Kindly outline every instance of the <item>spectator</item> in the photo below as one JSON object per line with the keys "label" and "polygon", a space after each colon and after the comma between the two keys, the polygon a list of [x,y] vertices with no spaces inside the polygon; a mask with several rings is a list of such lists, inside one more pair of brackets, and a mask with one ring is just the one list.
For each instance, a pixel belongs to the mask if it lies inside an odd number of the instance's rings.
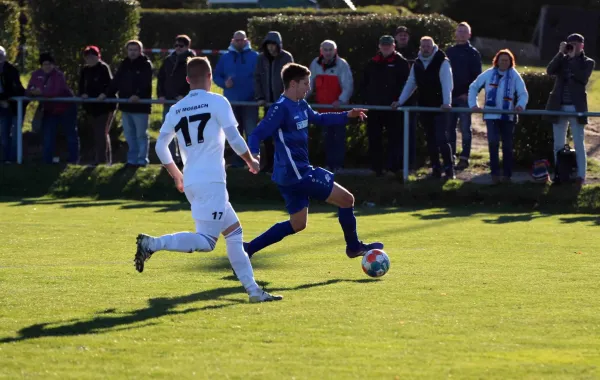
{"label": "spectator", "polygon": [[[292,55],[282,48],[282,39],[280,33],[276,31],[270,31],[264,39],[262,47],[262,53],[259,54],[254,75],[254,79],[255,101],[256,99],[261,107],[268,103],[275,102],[283,92],[283,84],[281,76],[281,72],[284,65],[294,61]],[[272,172],[273,168],[274,152],[272,137],[264,141],[265,147],[265,158],[266,162],[261,170],[268,172]],[[267,110],[265,107],[265,115]]]}
{"label": "spectator", "polygon": [[[158,73],[157,88],[157,97],[163,103],[167,100],[174,100],[178,101],[187,95],[191,89],[186,79],[186,75],[187,59],[196,56],[195,52],[190,50],[191,40],[189,36],[185,35],[178,35],[175,39],[174,49],[176,50],[165,59]],[[176,163],[181,164],[181,158],[178,151],[177,138],[175,137],[168,146]],[[163,122],[171,106],[172,105],[163,105]]]}
{"label": "spectator", "polygon": [[[112,79],[112,75],[110,67],[101,58],[100,49],[96,46],[88,46],[84,50],[85,65],[80,72],[79,89],[79,96],[85,99],[90,98],[97,98],[101,93],[106,93]],[[109,132],[114,115],[115,105],[110,103],[84,103],[83,107],[91,119],[91,126],[93,130],[95,155],[94,165],[105,163],[109,165],[112,163],[112,153]]]}
{"label": "spectator", "polygon": [[[460,108],[468,108],[468,98],[469,86],[482,72],[481,56],[477,49],[471,45],[470,41],[471,35],[471,28],[469,24],[465,22],[461,22],[456,29],[455,38],[456,44],[448,49],[446,52],[451,65],[453,78],[453,83],[452,106]],[[457,137],[456,128],[459,118],[462,138],[462,149],[459,162],[455,169],[460,170],[465,170],[469,165],[472,139],[471,120],[471,113],[451,113],[448,133],[453,153],[457,154]]]}
{"label": "spectator", "polygon": [[[256,51],[252,50],[250,42],[247,38],[245,31],[241,30],[234,33],[227,53],[220,58],[216,66],[213,77],[216,84],[220,87],[224,89],[224,95],[230,102],[239,101],[253,101],[255,92],[254,85],[254,76],[258,55]],[[258,121],[258,107],[234,106],[232,108],[239,125],[238,127],[241,135],[249,136],[256,126]],[[233,167],[242,167],[246,164],[239,156],[235,155]]]}
{"label": "spectator", "polygon": [[9,98],[16,96],[23,96],[25,91],[20,80],[20,75],[18,70],[11,64],[7,61],[5,48],[0,45],[0,135],[2,151],[2,161],[5,163],[15,162],[17,159],[17,103],[8,101]]}
{"label": "spectator", "polygon": [[[410,34],[409,29],[405,26],[398,26],[396,29],[394,34],[396,43],[396,50],[408,61],[411,68],[418,55],[418,51],[409,44],[410,38]],[[409,112],[409,167],[414,169],[416,165],[416,131],[417,121],[415,112]],[[404,105],[407,106],[415,106],[417,103],[417,91],[415,91],[411,97],[407,101]]]}
{"label": "spectator", "polygon": [[[41,124],[41,128],[43,133],[43,159],[45,163],[50,164],[54,162],[56,139],[58,124],[63,127],[67,138],[68,152],[68,163],[77,164],[79,159],[79,140],[77,128],[77,103],[40,102],[40,107],[43,107],[43,115]],[[68,87],[63,73],[56,68],[54,57],[49,53],[41,53],[39,59],[41,69],[34,71],[27,87],[26,95],[30,96],[50,98],[57,97],[73,97],[73,91]]]}
{"label": "spectator", "polygon": [[[572,112],[588,112],[586,87],[595,65],[595,61],[586,56],[584,50],[584,37],[579,34],[568,35],[567,41],[560,44],[559,51],[549,64],[547,68],[547,73],[556,77],[553,90],[550,94],[546,108],[546,110]],[[553,123],[553,130],[555,161],[557,152],[565,146],[568,124],[571,128],[575,146],[577,166],[577,183],[582,186],[585,182],[587,165],[587,161],[584,138],[584,128],[588,121],[587,117],[575,117],[571,116],[565,117],[549,116],[545,117]]]}
{"label": "spectator", "polygon": [[[361,93],[365,104],[374,105],[388,105],[398,98],[402,88],[406,83],[410,70],[408,61],[395,51],[395,45],[394,38],[388,34],[379,38],[379,52],[367,63],[364,73]],[[384,174],[383,134],[385,128],[387,136],[387,157],[386,170],[392,173],[397,172],[400,168],[400,159],[402,152],[402,135],[403,117],[399,112],[385,111],[370,111],[367,121],[367,130],[369,142],[369,154],[371,162],[371,168],[378,177]]]}
{"label": "spectator", "polygon": [[149,163],[148,156],[149,139],[147,131],[151,104],[139,104],[140,99],[150,99],[152,95],[152,74],[153,66],[149,59],[143,53],[143,44],[137,40],[131,40],[126,43],[127,57],[121,63],[108,89],[108,93],[99,95],[100,100],[107,96],[114,97],[118,92],[119,98],[129,100],[129,104],[121,103],[118,108],[122,111],[122,121],[125,137],[129,147],[126,166],[136,167],[145,166]]}
{"label": "spectator", "polygon": [[[353,76],[349,65],[346,60],[338,56],[336,43],[331,40],[324,40],[320,46],[320,56],[314,59],[310,65],[311,77],[311,83],[308,96],[314,91],[316,102],[320,104],[332,104],[336,109],[320,110],[318,112],[341,112],[339,108],[340,104],[348,104],[353,91]],[[325,146],[327,165],[327,169],[333,172],[343,168],[346,142],[346,125],[339,125],[321,129],[325,137]]]}
{"label": "spectator", "polygon": [[405,26],[398,26],[395,31],[394,35],[396,44],[396,49],[404,58],[408,60],[411,65],[412,65],[418,56],[418,51],[409,44],[410,38],[410,34],[408,28]]}
{"label": "spectator", "polygon": [[[423,36],[420,41],[420,54],[411,69],[409,78],[397,102],[392,103],[392,107],[402,106],[416,89],[418,89],[418,105],[424,107],[439,107],[443,110],[451,108],[451,98],[453,83],[451,66],[445,53],[439,49],[430,36]],[[452,155],[452,150],[447,137],[448,113],[441,113],[425,112],[418,115],[420,120],[425,129],[427,143],[432,169],[432,177],[441,179],[442,171],[439,159],[440,152],[444,162],[444,171],[447,179],[455,179]]]}
{"label": "spectator", "polygon": [[[476,110],[480,110],[477,100],[477,96],[481,89],[485,88],[485,104],[484,109],[495,109],[523,111],[528,103],[528,93],[523,80],[515,68],[516,64],[514,56],[509,49],[499,50],[493,60],[493,67],[480,74],[469,87],[468,100],[469,106]],[[483,117],[486,122],[490,157],[490,164],[492,179],[494,183],[505,181],[509,182],[512,176],[513,156],[513,133],[517,117],[515,115],[486,113]],[[500,140],[502,143],[503,167],[503,177],[500,176],[499,153]]]}

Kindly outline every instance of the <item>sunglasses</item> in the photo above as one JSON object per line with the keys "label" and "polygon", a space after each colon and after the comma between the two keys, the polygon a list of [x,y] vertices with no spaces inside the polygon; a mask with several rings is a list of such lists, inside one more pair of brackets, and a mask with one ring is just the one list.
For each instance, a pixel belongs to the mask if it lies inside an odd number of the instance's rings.
{"label": "sunglasses", "polygon": [[186,45],[182,44],[175,44],[174,47],[184,48]]}

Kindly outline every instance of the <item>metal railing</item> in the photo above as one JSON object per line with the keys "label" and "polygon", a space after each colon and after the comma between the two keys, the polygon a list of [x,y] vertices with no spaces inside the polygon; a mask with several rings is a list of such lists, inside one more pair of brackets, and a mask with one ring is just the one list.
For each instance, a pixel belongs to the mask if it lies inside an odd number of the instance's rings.
{"label": "metal railing", "polygon": [[[536,116],[557,116],[600,117],[600,112],[569,112],[540,110],[536,109],[520,111],[510,110],[484,109],[458,108],[444,109],[432,107],[424,107],[412,106],[400,107],[394,110],[391,106],[383,106],[352,104],[347,105],[341,105],[335,109],[348,109],[359,108],[376,111],[403,112],[403,137],[403,179],[407,183],[409,172],[409,134],[410,112],[419,112],[456,113],[501,114],[512,114]],[[85,99],[76,97],[62,98],[18,97],[10,98],[17,102],[17,163],[21,165],[23,152],[22,139],[22,129],[24,112],[22,104],[26,101],[76,103],[107,103],[132,104],[128,99],[108,98],[101,100],[94,98],[89,98]],[[136,104],[176,104],[175,100],[166,100],[163,102],[157,99],[141,99]],[[231,106],[252,106],[256,107],[263,106],[256,102],[242,101],[232,101]],[[333,105],[327,104],[309,104],[316,109],[334,109]],[[266,107],[273,103],[266,103]]]}

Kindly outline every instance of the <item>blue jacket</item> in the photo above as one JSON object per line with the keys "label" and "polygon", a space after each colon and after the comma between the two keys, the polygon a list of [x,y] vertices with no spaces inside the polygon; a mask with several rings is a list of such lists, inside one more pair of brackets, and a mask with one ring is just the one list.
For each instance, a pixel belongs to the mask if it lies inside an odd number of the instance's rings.
{"label": "blue jacket", "polygon": [[455,98],[461,95],[468,94],[470,85],[482,72],[481,56],[478,50],[469,43],[468,41],[467,44],[455,45],[446,50],[446,54],[450,61],[454,83],[452,96]]}
{"label": "blue jacket", "polygon": [[254,155],[260,153],[260,142],[268,137],[272,137],[275,143],[274,167],[272,180],[279,185],[286,186],[296,184],[306,177],[313,169],[309,162],[308,151],[308,124],[314,124],[323,126],[346,125],[348,120],[348,112],[331,113],[321,114],[313,110],[304,99],[296,102],[282,95],[277,102],[270,107],[267,115],[252,132],[248,140],[250,152]]}
{"label": "blue jacket", "polygon": [[[215,68],[213,78],[216,85],[224,89],[224,96],[230,101],[254,101],[254,74],[258,53],[252,50],[249,41],[240,53],[230,44],[228,52],[220,58]],[[226,88],[225,83],[230,76],[233,81],[233,88]]]}

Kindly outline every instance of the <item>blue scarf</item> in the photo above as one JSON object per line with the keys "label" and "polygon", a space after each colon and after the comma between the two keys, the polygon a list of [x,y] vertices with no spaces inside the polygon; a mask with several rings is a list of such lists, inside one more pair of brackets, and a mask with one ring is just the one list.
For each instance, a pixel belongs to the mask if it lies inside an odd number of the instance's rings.
{"label": "blue scarf", "polygon": [[[491,107],[497,107],[497,91],[500,85],[500,76],[498,68],[494,68],[492,79],[490,85],[493,88],[486,94],[486,106]],[[503,98],[502,107],[503,110],[510,110],[510,105],[513,100],[512,96],[513,94],[513,90],[511,86],[512,82],[512,71],[510,67],[505,73],[503,78],[505,82],[504,94]],[[501,120],[505,121],[510,120],[511,114],[501,114]]]}

